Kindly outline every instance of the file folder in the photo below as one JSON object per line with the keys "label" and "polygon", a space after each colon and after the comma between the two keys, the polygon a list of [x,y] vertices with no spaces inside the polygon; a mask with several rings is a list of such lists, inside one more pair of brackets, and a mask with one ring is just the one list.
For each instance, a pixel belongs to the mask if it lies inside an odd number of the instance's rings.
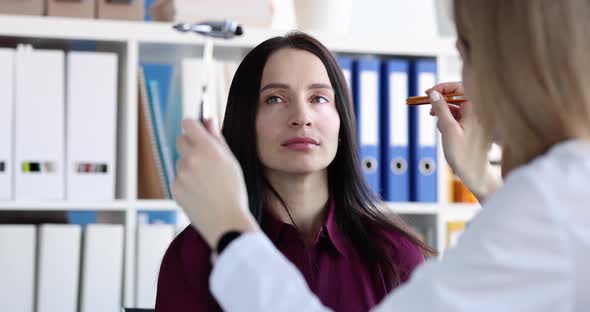
{"label": "file folder", "polygon": [[162,224],[152,225],[144,225],[140,224],[137,229],[136,286],[136,306],[142,308],[154,308],[155,306],[157,280],[162,259],[175,234],[175,226]]}
{"label": "file folder", "polygon": [[157,2],[157,0],[145,0],[144,7],[144,21],[150,21],[154,20],[151,13],[151,8],[153,4]]}
{"label": "file folder", "polygon": [[138,210],[137,214],[137,218],[138,224],[169,224],[173,225],[177,224],[177,211],[168,211],[164,210],[160,211],[150,210]]}
{"label": "file folder", "polygon": [[350,91],[351,89],[352,91],[352,76],[353,62],[352,58],[345,56],[337,56],[337,61],[340,67],[347,82]]}
{"label": "file folder", "polygon": [[39,16],[43,15],[44,11],[44,0],[4,0],[0,2],[0,14],[19,15],[30,15]]}
{"label": "file folder", "polygon": [[34,302],[36,239],[36,227],[33,225],[0,225],[0,311],[9,311],[34,312]]}
{"label": "file folder", "polygon": [[122,291],[123,261],[123,241],[124,233],[122,225],[114,224],[93,224],[86,227],[84,232],[82,254],[82,263],[80,293],[80,312],[119,312],[122,305],[121,295]]}
{"label": "file folder", "polygon": [[377,58],[362,58],[357,60],[354,67],[353,90],[359,140],[360,158],[362,167],[362,171],[366,181],[376,195],[380,195],[381,191],[380,166],[380,117],[380,86],[379,82],[380,62]]}
{"label": "file folder", "polygon": [[138,109],[139,115],[138,126],[139,130],[138,137],[138,195],[140,199],[163,199],[171,197],[159,152],[155,129],[153,124],[153,120],[145,78],[142,67],[140,67],[138,75],[139,106]]}
{"label": "file folder", "polygon": [[93,52],[69,52],[67,59],[67,109],[66,184],[66,199],[71,200],[93,200],[107,201],[115,199],[117,118],[117,55],[113,53]]}
{"label": "file folder", "polygon": [[76,225],[59,225],[45,224],[39,226],[38,237],[38,270],[36,312],[52,312],[56,311],[65,312],[77,312],[78,302],[79,269],[80,259],[81,234],[80,226]]}
{"label": "file folder", "polygon": [[76,210],[74,211],[67,211],[66,213],[67,223],[72,224],[80,225],[82,227],[92,224],[98,223],[98,213],[95,211]]}
{"label": "file folder", "polygon": [[166,115],[168,103],[170,102],[169,98],[170,94],[170,87],[174,70],[174,66],[172,64],[156,63],[142,63],[141,65],[143,69],[146,83],[151,84],[157,84],[158,88],[160,109],[160,111],[164,117]]}
{"label": "file folder", "polygon": [[[202,93],[202,87],[205,77],[205,66],[202,59],[194,58],[186,58],[181,60],[176,67],[173,76],[173,80],[170,89],[172,93],[170,102],[166,114],[166,126],[169,146],[172,153],[172,160],[174,164],[180,157],[175,143],[178,136],[182,133],[180,126],[182,118],[192,118],[196,119],[200,113],[200,104]],[[207,89],[209,91],[207,94],[210,108],[212,108],[216,102],[215,82],[213,71],[208,71],[210,72]]]}
{"label": "file folder", "polygon": [[237,62],[229,61],[226,62],[214,61],[214,84],[216,95],[215,94],[216,104],[212,112],[218,120],[218,130],[220,131],[224,120],[228,97],[232,81],[239,64]]}
{"label": "file folder", "polygon": [[3,68],[0,72],[0,200],[13,200],[13,170],[14,132],[14,122],[13,118],[14,108],[14,63],[15,51],[12,49],[0,49],[0,68]]}
{"label": "file folder", "polygon": [[383,63],[381,80],[382,84],[382,112],[381,116],[382,126],[382,175],[383,197],[384,201],[397,202],[408,202],[410,198],[409,156],[409,129],[408,120],[409,118],[407,106],[404,101],[408,98],[409,88],[409,61],[404,59],[392,59]]}
{"label": "file folder", "polygon": [[144,19],[144,8],[145,4],[144,0],[97,0],[97,10],[96,14],[97,18],[103,19],[124,20],[133,20],[140,21]]}
{"label": "file folder", "polygon": [[169,149],[170,144],[167,142],[167,138],[165,128],[163,112],[161,110],[162,105],[160,102],[160,87],[157,80],[145,80],[146,87],[152,119],[152,125],[155,135],[155,142],[158,153],[157,155],[161,161],[163,170],[163,175],[167,190],[168,195],[167,198],[171,198],[170,186],[174,177],[174,165],[172,161],[172,153]]}
{"label": "file folder", "polygon": [[89,18],[91,19],[95,17],[95,9],[96,5],[95,0],[47,0],[47,15],[50,16],[73,17],[82,18]]}
{"label": "file folder", "polygon": [[59,50],[34,50],[29,46],[19,46],[16,53],[15,96],[15,200],[63,200],[65,196],[64,161],[65,156],[64,65],[64,52]]}
{"label": "file folder", "polygon": [[[411,160],[412,192],[412,200],[419,202],[437,202],[437,137],[436,120],[429,114],[431,106],[425,105],[418,107],[411,107],[410,110]],[[413,65],[412,72],[412,83],[411,90],[412,96],[423,95],[424,91],[436,84],[436,65],[435,60],[425,59],[417,59]]]}
{"label": "file folder", "polygon": [[[200,112],[200,104],[202,92],[202,85],[206,76],[204,73],[205,67],[202,59],[194,58],[185,58],[176,65],[173,72],[172,78],[165,117],[167,139],[172,156],[173,164],[177,161],[180,156],[176,148],[176,139],[181,134],[180,123],[183,118],[197,118]],[[218,126],[221,127],[224,115],[231,82],[239,64],[233,62],[222,62],[214,61],[210,64],[207,89],[208,104],[209,111],[203,114],[213,118],[218,118]]]}

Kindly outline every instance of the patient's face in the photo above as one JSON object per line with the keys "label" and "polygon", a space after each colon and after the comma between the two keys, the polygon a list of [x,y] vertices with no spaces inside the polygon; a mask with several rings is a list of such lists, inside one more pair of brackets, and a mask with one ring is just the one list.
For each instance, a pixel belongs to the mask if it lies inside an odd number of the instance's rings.
{"label": "patient's face", "polygon": [[337,152],[340,121],[336,108],[332,86],[327,71],[321,60],[310,52],[294,49],[281,49],[273,54],[268,60],[263,70],[256,122],[257,150],[259,158],[267,170],[295,174],[304,174],[324,170],[333,160]]}

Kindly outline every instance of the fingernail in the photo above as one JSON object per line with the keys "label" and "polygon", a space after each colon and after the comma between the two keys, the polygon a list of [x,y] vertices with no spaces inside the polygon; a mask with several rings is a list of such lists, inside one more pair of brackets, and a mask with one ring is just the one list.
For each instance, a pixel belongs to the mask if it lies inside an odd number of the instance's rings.
{"label": "fingernail", "polygon": [[436,102],[440,101],[441,97],[441,95],[436,91],[432,91],[429,95],[429,96],[431,100],[431,101]]}

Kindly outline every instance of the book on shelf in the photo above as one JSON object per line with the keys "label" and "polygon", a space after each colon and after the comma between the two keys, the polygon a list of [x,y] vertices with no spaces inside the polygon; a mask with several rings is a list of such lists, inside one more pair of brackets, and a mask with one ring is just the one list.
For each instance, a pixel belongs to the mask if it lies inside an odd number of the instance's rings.
{"label": "book on shelf", "polygon": [[157,199],[171,198],[165,171],[159,148],[156,130],[155,130],[152,111],[150,107],[150,101],[143,71],[140,67],[139,74],[139,94],[138,147],[138,198]]}

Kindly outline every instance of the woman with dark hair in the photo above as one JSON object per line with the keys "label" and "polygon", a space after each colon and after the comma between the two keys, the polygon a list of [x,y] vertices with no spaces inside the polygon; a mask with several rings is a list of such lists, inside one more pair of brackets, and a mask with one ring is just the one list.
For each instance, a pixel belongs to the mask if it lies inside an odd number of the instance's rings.
{"label": "woman with dark hair", "polygon": [[[222,129],[222,135],[241,166],[251,213],[274,244],[303,274],[309,286],[324,304],[338,311],[366,311],[376,304],[391,290],[407,280],[415,267],[435,252],[417,238],[400,217],[383,214],[380,201],[364,181],[357,152],[355,121],[352,102],[345,78],[334,57],[320,42],[303,33],[291,33],[286,36],[269,39],[252,50],[241,63],[232,82]],[[211,248],[193,227],[188,227],[171,244],[163,260],[160,272],[156,305],[156,311],[210,311],[221,310],[210,293],[208,280],[211,269]],[[186,159],[179,162],[177,180],[186,182],[173,184],[174,193],[192,194],[198,203],[198,194],[183,186],[190,185],[192,170],[199,170],[199,164]],[[193,142],[187,142],[184,135],[177,142],[182,155]],[[224,185],[211,185],[210,191],[214,192]]]}

